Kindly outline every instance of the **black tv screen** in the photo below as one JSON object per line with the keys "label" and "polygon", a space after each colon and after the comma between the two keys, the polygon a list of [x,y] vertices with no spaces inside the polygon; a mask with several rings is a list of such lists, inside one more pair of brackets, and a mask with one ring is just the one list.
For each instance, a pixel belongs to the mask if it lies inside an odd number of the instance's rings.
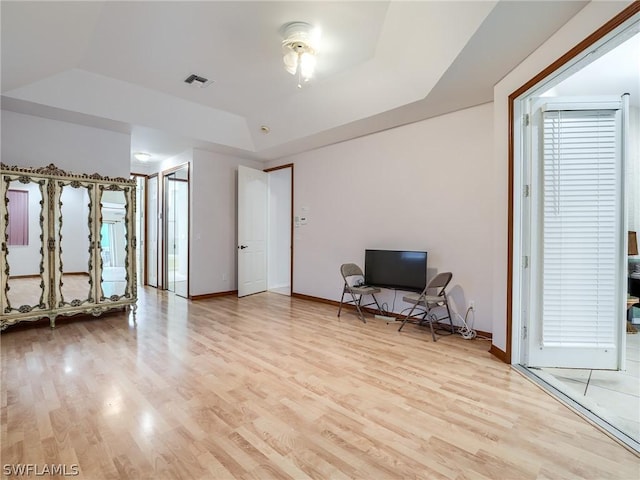
{"label": "black tv screen", "polygon": [[422,291],[426,285],[427,269],[427,252],[421,251],[372,250],[368,249],[365,252],[365,284],[411,291]]}

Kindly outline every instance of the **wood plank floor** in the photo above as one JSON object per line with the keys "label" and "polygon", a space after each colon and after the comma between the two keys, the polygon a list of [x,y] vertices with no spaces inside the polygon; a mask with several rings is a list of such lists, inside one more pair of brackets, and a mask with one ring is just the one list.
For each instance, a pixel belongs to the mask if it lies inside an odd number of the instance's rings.
{"label": "wood plank floor", "polygon": [[[33,306],[38,304],[43,292],[43,288],[42,281],[40,276],[31,276],[27,277],[10,277],[8,282],[10,289],[8,293],[8,299],[12,308],[17,310],[20,306],[25,305]],[[57,283],[54,287],[60,300],[60,292],[66,303],[71,303],[72,300],[77,299],[83,301],[87,300],[90,296],[91,290],[90,277],[88,274],[75,273],[71,274],[64,274],[62,280],[62,288]],[[121,294],[124,290],[124,282],[104,281],[102,283],[105,296],[111,295],[114,290],[118,290]],[[43,298],[44,303],[48,303],[48,298]]]}
{"label": "wood plank floor", "polygon": [[399,334],[396,327],[372,319],[365,325],[349,310],[338,319],[332,306],[274,294],[260,294],[245,298],[224,297],[193,302],[148,288],[141,291],[136,325],[123,313],[76,321],[61,319],[55,331],[45,326],[4,332],[0,338],[2,366],[1,379],[1,464],[78,464],[80,479],[263,479],[346,478],[379,479],[419,478],[426,479],[638,479],[640,459],[488,353],[488,342],[446,336],[433,344],[428,330],[410,324]]}

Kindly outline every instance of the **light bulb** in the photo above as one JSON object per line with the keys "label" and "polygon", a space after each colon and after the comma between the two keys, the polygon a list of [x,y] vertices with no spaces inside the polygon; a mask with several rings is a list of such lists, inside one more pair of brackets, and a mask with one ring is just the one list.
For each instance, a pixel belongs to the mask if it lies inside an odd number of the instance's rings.
{"label": "light bulb", "polygon": [[285,67],[286,71],[291,74],[295,75],[298,65],[298,54],[293,51],[289,51],[284,55],[283,60]]}
{"label": "light bulb", "polygon": [[300,59],[300,63],[301,75],[305,80],[309,80],[313,75],[316,63],[316,57],[312,53],[306,52],[301,54]]}

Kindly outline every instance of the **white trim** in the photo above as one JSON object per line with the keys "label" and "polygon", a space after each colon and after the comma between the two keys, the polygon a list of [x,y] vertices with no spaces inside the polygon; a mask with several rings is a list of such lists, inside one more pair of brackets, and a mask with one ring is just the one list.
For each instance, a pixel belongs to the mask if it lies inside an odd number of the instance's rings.
{"label": "white trim", "polygon": [[555,102],[551,101],[542,105],[541,112],[562,111],[594,110],[619,110],[621,107],[621,103],[619,98],[609,101],[594,100],[590,101],[586,101],[576,98],[576,102]]}

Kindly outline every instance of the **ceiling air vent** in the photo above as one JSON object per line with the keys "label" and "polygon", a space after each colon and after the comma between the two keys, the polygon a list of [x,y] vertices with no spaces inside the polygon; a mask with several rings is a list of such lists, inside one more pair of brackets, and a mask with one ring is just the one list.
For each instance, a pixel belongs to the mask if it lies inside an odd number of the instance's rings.
{"label": "ceiling air vent", "polygon": [[196,86],[202,88],[209,86],[212,82],[213,84],[213,80],[209,80],[203,77],[194,74],[189,75],[184,81],[185,83]]}

